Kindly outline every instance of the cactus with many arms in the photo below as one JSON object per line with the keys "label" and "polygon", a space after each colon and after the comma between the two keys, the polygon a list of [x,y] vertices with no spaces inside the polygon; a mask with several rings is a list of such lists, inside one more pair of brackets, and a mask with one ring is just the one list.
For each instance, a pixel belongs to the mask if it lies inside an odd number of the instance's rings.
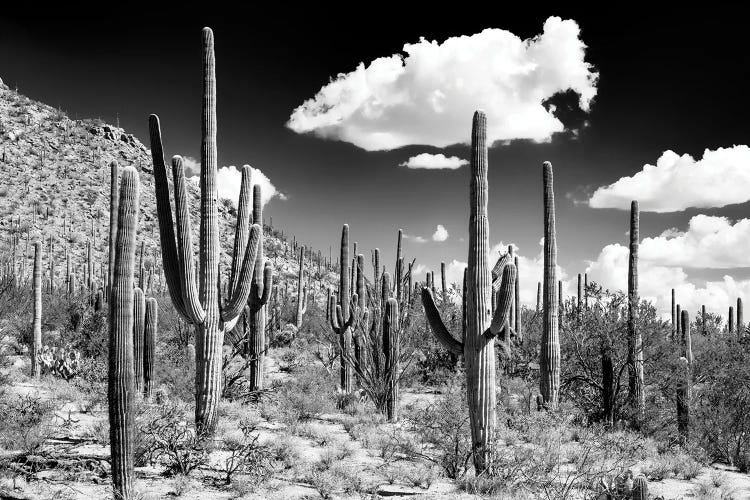
{"label": "cactus with many arms", "polygon": [[[510,299],[516,271],[515,266],[507,259],[503,265],[495,267],[497,277],[494,282],[487,264],[489,249],[489,226],[487,214],[488,191],[487,172],[486,117],[482,111],[477,111],[473,117],[472,138],[468,270],[467,269],[465,316],[466,330],[463,341],[452,336],[441,319],[435,303],[432,290],[428,287],[422,288],[422,300],[429,323],[438,340],[452,352],[464,355],[467,381],[467,396],[472,434],[472,444],[474,463],[477,474],[487,472],[491,455],[492,441],[496,426],[495,363],[495,338],[505,330],[508,339],[507,315],[510,309]],[[491,296],[494,288],[500,293],[495,311],[491,311]]]}
{"label": "cactus with many arms", "polygon": [[34,242],[34,249],[33,280],[33,339],[31,353],[31,366],[32,376],[38,378],[40,375],[40,364],[38,358],[42,349],[41,317],[42,313],[42,284],[41,280],[42,270],[42,246],[40,242]]}
{"label": "cactus with many arms", "polygon": [[126,167],[123,171],[120,185],[114,267],[109,316],[109,352],[108,393],[112,481],[115,499],[129,499],[135,496],[133,489],[133,448],[132,443],[134,376],[133,356],[134,288],[135,243],[139,204],[139,179],[137,171],[132,167]]}
{"label": "cactus with many arms", "polygon": [[155,343],[158,326],[158,304],[155,298],[146,298],[144,336],[143,349],[143,375],[144,381],[143,390],[145,398],[151,398],[153,390],[154,370],[153,370],[155,351]]}
{"label": "cactus with many arms", "polygon": [[[196,326],[196,391],[195,420],[199,433],[213,434],[218,420],[218,404],[222,389],[222,348],[224,333],[234,327],[250,295],[252,278],[259,246],[261,228],[256,223],[250,227],[249,210],[238,210],[235,238],[248,243],[236,245],[240,252],[234,252],[232,267],[241,269],[230,280],[228,293],[223,305],[219,299],[219,260],[220,254],[218,220],[216,123],[216,92],[213,33],[208,27],[202,30],[203,46],[203,97],[200,187],[201,191],[200,252],[198,283],[195,278],[188,200],[182,158],[176,155],[172,160],[173,171],[177,233],[176,239],[164,159],[159,120],[155,114],[150,116],[150,132],[163,267],[172,303],[181,316]],[[242,170],[242,176],[250,176],[250,168],[246,165]]]}
{"label": "cactus with many arms", "polygon": [[[338,305],[334,297],[330,306],[330,323],[333,331],[339,338],[339,345],[343,360],[352,353],[352,327],[355,318],[354,308],[350,307],[350,294],[351,283],[349,251],[349,224],[344,224],[342,231],[340,258],[340,282],[338,294]],[[340,380],[341,388],[344,392],[352,392],[352,368],[349,363],[341,362]]]}
{"label": "cactus with many arms", "polygon": [[553,183],[553,170],[550,162],[545,162],[543,166],[544,236],[544,265],[543,288],[543,327],[541,345],[540,374],[540,391],[545,404],[551,408],[556,408],[558,403],[560,380],[560,354],[558,314],[558,303],[556,297],[556,258],[557,254],[555,224],[555,213]]}

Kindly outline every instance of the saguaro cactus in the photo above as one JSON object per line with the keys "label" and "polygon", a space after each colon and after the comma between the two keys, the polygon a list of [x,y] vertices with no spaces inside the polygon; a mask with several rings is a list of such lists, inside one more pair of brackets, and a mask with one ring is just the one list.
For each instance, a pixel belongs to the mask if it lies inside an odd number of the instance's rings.
{"label": "saguaro cactus", "polygon": [[307,288],[304,284],[304,260],[303,249],[300,249],[298,278],[297,287],[297,309],[295,321],[296,328],[299,330],[301,326],[303,317],[307,308]]}
{"label": "saguaro cactus", "polygon": [[555,285],[556,279],[556,259],[557,253],[555,227],[555,215],[552,166],[550,162],[545,162],[543,166],[544,199],[544,283],[543,328],[541,344],[540,375],[540,391],[546,405],[552,408],[557,408],[560,379],[560,348],[558,332],[558,308]]}
{"label": "saguaro cactus", "polygon": [[515,316],[514,327],[516,331],[517,338],[522,342],[523,340],[523,330],[521,322],[520,286],[520,277],[518,256],[514,256],[514,263],[516,270],[516,275],[514,293],[514,312]]}
{"label": "saguaro cactus", "polygon": [[676,336],[677,330],[677,323],[679,319],[677,315],[677,310],[676,301],[675,290],[673,287],[671,290],[671,320],[672,318],[671,327],[671,340],[674,341]]}
{"label": "saguaro cactus", "polygon": [[[498,277],[493,284],[487,262],[489,251],[489,227],[487,214],[488,192],[487,170],[486,117],[482,111],[476,111],[473,118],[471,164],[469,234],[469,249],[466,287],[465,320],[466,328],[463,341],[455,338],[447,329],[434,302],[433,292],[429,286],[422,289],[422,300],[429,323],[438,340],[453,353],[464,355],[467,381],[467,397],[470,419],[474,465],[478,474],[487,471],[491,455],[492,437],[496,428],[495,363],[495,337],[505,332],[505,339],[509,340],[511,334],[507,319],[516,271],[509,258],[505,259],[505,263],[495,267]],[[499,293],[496,310],[491,311],[491,296],[494,289]]]}
{"label": "saguaro cactus", "polygon": [[42,284],[41,280],[42,272],[42,246],[40,242],[34,242],[33,288],[33,293],[34,297],[33,306],[33,340],[31,352],[31,366],[32,376],[38,378],[40,375],[40,366],[38,358],[42,348],[41,316],[42,314]]}
{"label": "saguaro cactus", "polygon": [[[176,240],[158,116],[150,116],[150,134],[163,266],[171,299],[176,310],[188,321],[197,326],[196,345],[196,397],[195,420],[199,432],[209,434],[214,432],[218,418],[218,402],[221,394],[222,372],[222,349],[224,332],[233,328],[248,299],[260,240],[261,227],[255,224],[249,229],[249,210],[238,211],[235,239],[248,243],[237,245],[241,252],[234,252],[232,267],[241,269],[230,282],[225,304],[219,302],[219,260],[220,254],[218,220],[216,121],[216,92],[213,33],[208,27],[202,30],[203,46],[203,108],[200,185],[201,192],[200,251],[198,285],[195,281],[189,209],[182,157],[176,156],[172,160],[175,198],[175,210],[178,236]],[[243,166],[242,176],[250,176],[250,166]],[[240,192],[240,206],[244,198]]]}
{"label": "saguaro cactus", "polygon": [[158,327],[158,304],[155,298],[146,298],[143,356],[144,395],[144,397],[150,398],[153,390],[154,374],[155,341]]}
{"label": "saguaro cactus", "polygon": [[352,355],[352,327],[354,320],[354,312],[350,305],[350,294],[351,283],[349,249],[349,224],[344,224],[342,231],[340,258],[340,283],[338,295],[338,304],[331,308],[331,326],[334,332],[338,335],[340,347],[342,354],[341,358],[340,379],[341,389],[345,392],[352,392],[352,370],[350,364],[342,361],[348,356]]}
{"label": "saguaro cactus", "polygon": [[398,420],[398,395],[399,383],[398,378],[400,373],[399,360],[400,355],[399,348],[399,333],[400,329],[399,318],[399,309],[398,300],[393,298],[389,298],[386,303],[383,316],[382,335],[383,348],[385,361],[385,373],[388,374],[389,393],[386,405],[386,411],[388,420],[392,422]]}
{"label": "saguaro cactus", "polygon": [[677,376],[677,393],[676,402],[677,410],[678,430],[683,441],[686,442],[689,436],[690,417],[691,381],[693,360],[689,316],[688,311],[682,311],[681,319],[682,333],[682,354],[678,368],[680,372]]}
{"label": "saguaro cactus", "polygon": [[134,305],[133,342],[134,374],[135,391],[141,392],[143,388],[144,372],[143,374],[144,360],[144,333],[145,325],[146,303],[144,292],[137,286],[134,290]]}
{"label": "saguaro cactus", "polygon": [[109,232],[109,265],[107,282],[108,288],[106,291],[106,298],[108,302],[113,281],[115,254],[115,244],[117,233],[117,218],[119,201],[118,180],[118,167],[116,162],[110,163],[110,209]]}
{"label": "saguaro cactus", "polygon": [[737,307],[736,311],[737,319],[737,323],[736,327],[737,331],[737,338],[741,340],[744,334],[745,324],[744,326],[743,306],[742,299],[738,297],[737,300]]}
{"label": "saguaro cactus", "polygon": [[538,281],[537,294],[536,309],[537,315],[542,309],[543,296],[542,293],[542,283]]}
{"label": "saguaro cactus", "polygon": [[734,310],[733,306],[729,306],[728,317],[728,334],[731,334],[735,332],[734,321]]}
{"label": "saguaro cactus", "polygon": [[639,236],[639,207],[638,202],[634,200],[631,205],[628,286],[628,319],[627,323],[628,337],[629,398],[631,407],[634,411],[635,423],[637,427],[641,424],[645,415],[645,399],[643,391],[643,355],[642,336],[640,331],[637,327],[638,315],[638,258]]}
{"label": "saguaro cactus", "polygon": [[127,500],[134,497],[132,480],[133,474],[133,448],[131,443],[133,420],[132,410],[134,387],[133,347],[132,340],[134,318],[133,314],[135,249],[136,228],[138,223],[139,203],[139,179],[137,171],[132,167],[127,167],[123,170],[119,197],[118,216],[113,281],[109,317],[109,356],[108,391],[112,481],[115,498]]}
{"label": "saguaro cactus", "polygon": [[[272,280],[273,272],[270,262],[264,262],[263,243],[263,236],[261,230],[250,292],[247,304],[250,309],[249,337],[247,341],[250,359],[250,384],[253,390],[261,390],[264,385],[263,367],[266,350],[266,308],[272,287]],[[262,228],[263,224],[261,194],[261,186],[257,183],[253,188],[253,223]]]}

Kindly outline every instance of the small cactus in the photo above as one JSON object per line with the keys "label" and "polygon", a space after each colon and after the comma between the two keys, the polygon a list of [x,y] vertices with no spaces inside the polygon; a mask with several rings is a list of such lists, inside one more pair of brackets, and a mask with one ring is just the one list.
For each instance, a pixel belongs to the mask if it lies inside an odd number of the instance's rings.
{"label": "small cactus", "polygon": [[295,327],[299,330],[302,324],[302,320],[307,308],[307,288],[304,282],[304,258],[303,249],[300,249],[299,262],[297,289],[297,310],[295,320]]}
{"label": "small cactus", "polygon": [[633,487],[631,493],[631,500],[649,500],[648,480],[643,476],[639,476],[634,479],[633,483]]}
{"label": "small cactus", "polygon": [[42,246],[40,242],[35,242],[34,247],[33,288],[33,341],[31,353],[31,366],[32,376],[36,378],[40,377],[40,364],[38,358],[41,352],[42,346],[41,315],[42,317],[42,285],[41,281],[42,269]]}

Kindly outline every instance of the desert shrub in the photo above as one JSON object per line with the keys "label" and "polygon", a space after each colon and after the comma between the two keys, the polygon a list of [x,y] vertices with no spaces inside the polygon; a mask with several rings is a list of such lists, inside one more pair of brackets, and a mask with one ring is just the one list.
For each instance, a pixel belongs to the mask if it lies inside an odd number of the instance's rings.
{"label": "desert shrub", "polygon": [[9,394],[0,390],[0,415],[4,416],[0,420],[0,448],[11,450],[19,450],[31,455],[40,448],[51,431],[52,425],[53,405],[48,401],[34,395],[19,396]]}
{"label": "desert shrub", "polygon": [[270,446],[271,454],[274,460],[281,463],[285,469],[291,469],[297,466],[300,460],[300,452],[291,435],[287,434],[283,434],[282,437],[273,441]]}
{"label": "desert shrub", "polygon": [[408,429],[415,433],[421,445],[419,449],[413,451],[414,455],[431,461],[440,467],[450,479],[461,479],[468,471],[472,454],[469,420],[465,397],[465,375],[458,371],[449,381],[437,401],[423,408],[407,408],[404,412],[404,420]]}
{"label": "desert shrub", "polygon": [[687,480],[693,479],[701,472],[702,466],[696,459],[680,449],[668,452],[651,459],[642,469],[642,473],[648,478],[656,481],[660,481],[669,478],[675,478]]}
{"label": "desert shrub", "polygon": [[230,453],[223,461],[222,471],[226,484],[231,484],[235,474],[243,474],[247,485],[251,484],[257,486],[269,477],[272,471],[272,454],[268,447],[259,443],[259,437],[256,431],[257,427],[255,423],[249,420],[244,420],[238,425],[242,436],[228,436],[223,441],[224,449]]}
{"label": "desert shrub", "polygon": [[273,393],[270,399],[263,402],[265,407],[261,409],[262,414],[276,419],[289,427],[293,427],[302,422],[327,412],[333,411],[332,397],[334,384],[326,372],[320,366],[306,366],[295,379],[281,383],[275,383]]}
{"label": "desert shrub", "polygon": [[159,463],[165,466],[167,475],[189,475],[192,471],[208,462],[209,446],[205,439],[196,432],[188,423],[187,406],[182,402],[171,400],[165,400],[151,407],[152,411],[145,415],[137,425],[141,452],[144,462]]}

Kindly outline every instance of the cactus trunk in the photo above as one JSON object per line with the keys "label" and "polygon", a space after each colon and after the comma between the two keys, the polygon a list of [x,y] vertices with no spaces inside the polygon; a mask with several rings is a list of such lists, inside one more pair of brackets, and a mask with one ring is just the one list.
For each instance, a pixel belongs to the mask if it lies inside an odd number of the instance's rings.
{"label": "cactus trunk", "polygon": [[628,351],[629,393],[630,405],[633,412],[635,428],[639,428],[645,416],[645,398],[643,390],[644,380],[642,335],[637,325],[638,319],[638,258],[639,236],[639,207],[637,201],[632,201],[631,206],[628,287],[628,319],[627,323],[628,337]]}
{"label": "cactus trunk", "polygon": [[151,398],[153,392],[154,380],[154,371],[155,343],[158,325],[158,304],[155,298],[146,298],[143,357],[144,397]]}
{"label": "cactus trunk", "polygon": [[127,167],[123,170],[119,198],[118,215],[112,295],[110,302],[108,391],[112,481],[115,498],[128,500],[136,495],[133,489],[133,463],[132,430],[134,418],[132,413],[134,386],[133,346],[132,341],[134,317],[133,317],[135,246],[135,241],[139,207],[139,180],[137,171],[132,167]]}
{"label": "cactus trunk", "polygon": [[400,354],[399,349],[399,335],[400,331],[399,316],[399,307],[397,299],[389,298],[385,306],[385,312],[383,316],[382,334],[383,336],[383,347],[387,380],[389,387],[386,405],[386,414],[388,421],[393,422],[398,421],[398,403],[399,381],[400,370],[399,361]]}
{"label": "cactus trunk", "polygon": [[42,310],[42,285],[41,281],[42,269],[42,246],[39,241],[34,244],[33,286],[33,340],[31,352],[31,368],[32,376],[36,378],[40,377],[40,372],[39,355],[41,354],[42,342],[41,322]]}
{"label": "cactus trunk", "polygon": [[543,164],[544,200],[544,279],[543,328],[541,344],[540,375],[540,391],[546,405],[552,408],[556,408],[558,404],[560,377],[560,348],[558,332],[558,307],[555,288],[556,276],[556,259],[557,253],[555,227],[555,215],[552,166],[548,161]]}
{"label": "cactus trunk", "polygon": [[133,315],[134,319],[133,326],[133,350],[134,378],[135,390],[140,393],[143,388],[143,384],[144,376],[143,372],[144,360],[144,336],[146,305],[146,301],[144,293],[140,288],[136,287],[134,291],[133,303],[134,309]]}

